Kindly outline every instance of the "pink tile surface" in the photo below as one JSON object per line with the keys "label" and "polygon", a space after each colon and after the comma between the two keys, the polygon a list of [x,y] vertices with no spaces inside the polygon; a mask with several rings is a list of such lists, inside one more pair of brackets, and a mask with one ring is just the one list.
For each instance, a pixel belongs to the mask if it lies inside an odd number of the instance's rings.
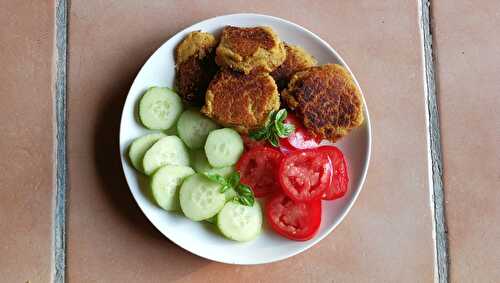
{"label": "pink tile surface", "polygon": [[49,282],[51,267],[53,175],[52,155],[53,151],[52,110],[52,63],[54,28],[52,1],[0,1],[0,60],[2,67],[0,74],[0,135],[0,147],[0,282]]}
{"label": "pink tile surface", "polygon": [[479,2],[446,0],[433,2],[433,27],[437,61],[437,72],[443,155],[446,208],[446,215],[448,227],[451,282],[498,282],[500,275],[500,205],[500,115],[498,109],[500,105],[500,60],[498,28],[500,24],[500,1],[483,1]]}
{"label": "pink tile surface", "polygon": [[[296,281],[301,282],[399,282],[409,279],[416,282],[431,282],[434,277],[434,265],[431,218],[429,204],[424,97],[423,93],[420,38],[418,28],[417,2],[387,1],[324,1],[320,2],[294,1],[285,6],[280,2],[258,1],[177,2],[157,1],[140,2],[126,1],[72,1],[69,28],[69,162],[70,178],[68,224],[68,279],[75,282],[118,282],[129,281],[158,282],[230,282],[235,280],[246,282]],[[285,261],[261,266],[233,266],[210,262],[187,253],[163,237],[144,217],[131,197],[121,170],[118,151],[118,131],[121,108],[134,76],[151,53],[180,29],[206,18],[237,12],[257,12],[281,17],[297,23],[316,33],[337,49],[352,68],[364,90],[372,119],[374,136],[373,156],[365,188],[348,217],[332,234],[309,251]]]}

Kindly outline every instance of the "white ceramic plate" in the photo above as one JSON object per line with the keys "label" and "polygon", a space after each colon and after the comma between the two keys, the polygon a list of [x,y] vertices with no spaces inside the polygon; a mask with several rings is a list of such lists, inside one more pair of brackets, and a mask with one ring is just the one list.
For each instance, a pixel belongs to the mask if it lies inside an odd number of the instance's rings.
{"label": "white ceramic plate", "polygon": [[189,32],[199,30],[210,32],[218,35],[224,26],[229,25],[245,27],[263,25],[272,27],[283,41],[301,46],[315,57],[320,64],[329,63],[338,63],[348,68],[344,61],[330,45],[311,32],[296,24],[274,17],[255,14],[234,14],[209,19],[193,25],[181,31],[164,43],[146,62],[135,79],[128,94],[123,110],[120,129],[120,152],[124,173],[133,196],[144,213],[157,229],[177,245],[199,256],[215,261],[234,264],[259,264],[277,261],[293,256],[311,247],[329,234],[344,218],[354,203],[361,190],[367,171],[370,158],[371,144],[370,122],[366,102],[364,109],[365,121],[363,125],[344,138],[338,144],[347,158],[350,181],[348,193],[342,198],[335,201],[323,202],[322,223],[316,236],[309,241],[299,242],[288,240],[277,235],[265,225],[263,233],[254,241],[247,243],[238,243],[227,239],[213,231],[210,224],[193,222],[179,214],[164,211],[154,204],[148,196],[146,178],[134,170],[127,158],[127,149],[133,139],[150,132],[139,123],[137,117],[137,103],[146,89],[151,86],[162,86],[173,87],[175,74],[174,65],[174,49]]}

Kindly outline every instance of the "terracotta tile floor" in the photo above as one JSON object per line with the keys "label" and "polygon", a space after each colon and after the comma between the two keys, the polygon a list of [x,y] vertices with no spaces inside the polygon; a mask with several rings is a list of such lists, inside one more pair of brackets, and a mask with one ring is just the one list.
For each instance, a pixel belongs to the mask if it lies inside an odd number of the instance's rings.
{"label": "terracotta tile floor", "polygon": [[439,89],[444,170],[444,180],[450,254],[450,277],[452,282],[497,282],[500,278],[500,249],[496,246],[500,239],[500,189],[500,115],[498,109],[500,105],[500,53],[498,47],[500,43],[500,37],[489,32],[497,30],[500,25],[500,1],[481,1],[481,5],[477,5],[472,2],[447,0],[436,2],[434,12],[434,34],[437,51],[437,70]]}
{"label": "terracotta tile floor", "polygon": [[[302,1],[284,3],[269,1],[91,1],[71,1],[69,8],[68,77],[68,165],[66,278],[73,282],[306,282],[432,282],[435,278],[434,242],[428,178],[426,110],[419,19],[419,1]],[[232,266],[207,261],[186,252],[169,241],[148,222],[133,200],[122,173],[118,152],[118,129],[122,106],[131,83],[139,69],[156,48],[181,29],[203,19],[238,12],[252,12],[274,15],[300,24],[328,41],[343,57],[356,75],[364,91],[373,124],[373,154],[365,187],[354,207],[342,224],[328,237],[306,252],[284,261],[263,266]],[[447,221],[449,230],[451,282],[494,282],[500,277],[499,218],[499,140],[500,127],[498,114],[500,83],[500,54],[497,49],[500,39],[495,32],[500,23],[500,4],[496,1],[482,1],[473,5],[466,1],[432,1],[432,24],[441,124]],[[0,116],[2,120],[0,191],[0,282],[47,282],[52,280],[54,172],[53,168],[54,34],[54,0],[20,4],[9,1],[0,1],[0,62],[5,66],[0,75]]]}
{"label": "terracotta tile floor", "polygon": [[7,282],[48,282],[51,276],[52,240],[53,154],[52,88],[51,74],[54,31],[53,22],[53,5],[48,1],[29,2],[0,1],[0,63],[3,67],[0,76],[0,149],[0,282]]}
{"label": "terracotta tile floor", "polygon": [[[359,6],[347,3],[337,4],[326,2],[310,7],[306,12],[301,9],[307,1],[297,2],[287,9],[260,0],[252,3],[228,1],[201,7],[189,4],[174,6],[162,1],[154,1],[148,5],[114,2],[105,5],[98,1],[72,3],[70,18],[69,127],[70,179],[68,246],[68,275],[70,280],[118,282],[126,279],[152,281],[204,281],[231,280],[237,273],[240,280],[249,281],[256,279],[269,282],[279,280],[319,281],[334,279],[340,281],[397,281],[402,278],[414,278],[424,282],[433,280],[433,248],[427,179],[426,132],[420,45],[416,3],[408,5],[398,1],[379,2],[365,1]],[[149,55],[167,39],[182,28],[202,19],[243,10],[271,14],[291,20],[317,33],[336,47],[353,69],[364,89],[373,121],[374,143],[373,158],[366,186],[352,212],[334,233],[311,250],[289,260],[269,265],[250,267],[237,267],[213,263],[184,252],[158,233],[139,211],[128,191],[116,152],[118,145],[117,137],[121,107],[135,74]]]}

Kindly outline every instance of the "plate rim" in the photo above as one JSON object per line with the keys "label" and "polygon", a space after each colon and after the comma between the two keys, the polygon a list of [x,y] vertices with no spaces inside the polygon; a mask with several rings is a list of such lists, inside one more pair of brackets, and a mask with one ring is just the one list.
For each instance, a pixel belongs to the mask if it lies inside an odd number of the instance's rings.
{"label": "plate rim", "polygon": [[[161,234],[174,244],[191,253],[202,258],[213,261],[222,263],[238,265],[257,265],[275,262],[287,259],[303,252],[309,249],[332,233],[343,221],[354,205],[364,187],[371,159],[372,143],[372,133],[371,122],[368,107],[364,97],[364,93],[357,79],[345,61],[335,49],[330,44],[314,33],[304,27],[283,18],[257,13],[233,13],[207,18],[192,24],[175,33],[162,43],[147,59],[136,74],[125,99],[120,118],[119,139],[119,146],[118,148],[120,156],[123,176],[125,179],[130,192],[135,202],[145,217]],[[172,240],[152,221],[134,195],[125,172],[125,166],[127,166],[127,157],[122,154],[121,138],[124,125],[125,105],[131,93],[132,87],[136,82],[139,75],[152,57],[170,40],[179,34],[188,32],[193,26],[206,24],[208,22],[223,18],[237,18],[239,17],[252,17],[276,21],[293,27],[307,34],[328,48],[328,50],[334,54],[343,67],[347,69],[361,93],[363,104],[364,116],[367,129],[367,137],[366,160],[362,167],[359,185],[351,200],[346,206],[331,227],[327,228],[326,232],[321,236],[317,236],[310,240],[304,245],[291,253],[284,255],[275,257],[271,259],[245,263],[223,260],[205,255],[203,255],[188,247],[188,245],[181,244]]]}

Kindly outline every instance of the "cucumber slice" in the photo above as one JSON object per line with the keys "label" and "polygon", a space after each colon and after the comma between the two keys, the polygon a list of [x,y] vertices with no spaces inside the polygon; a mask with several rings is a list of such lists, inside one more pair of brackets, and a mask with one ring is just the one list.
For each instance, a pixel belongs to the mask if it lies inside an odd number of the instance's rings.
{"label": "cucumber slice", "polygon": [[211,173],[220,175],[224,177],[228,176],[230,174],[235,171],[234,166],[230,166],[218,168],[213,168],[209,163],[205,154],[204,150],[197,150],[192,153],[192,164],[195,171],[199,173]]}
{"label": "cucumber slice", "polygon": [[[198,173],[208,173],[217,174],[226,177],[230,174],[234,172],[235,170],[234,166],[230,166],[218,168],[214,168],[209,164],[204,151],[202,150],[197,150],[192,152],[192,161],[193,169]],[[225,193],[227,201],[231,200],[238,194],[232,189],[228,189]]]}
{"label": "cucumber slice", "polygon": [[237,241],[250,241],[258,236],[262,228],[262,212],[259,203],[256,201],[252,207],[243,205],[237,202],[232,201],[226,203],[223,209],[219,213],[217,217],[217,226],[223,235],[230,239]]}
{"label": "cucumber slice", "polygon": [[180,205],[185,216],[192,220],[197,221],[208,219],[216,215],[223,207],[226,201],[225,198],[225,194],[220,192],[220,185],[199,174],[195,174],[187,178],[183,183],[180,189]]}
{"label": "cucumber slice", "polygon": [[222,128],[224,129],[213,130],[208,136],[205,146],[205,151],[209,164],[214,167],[224,167],[233,165],[237,162],[244,150],[243,142],[239,134],[235,130],[228,128]]}
{"label": "cucumber slice", "polygon": [[165,130],[170,128],[175,123],[182,111],[182,103],[180,97],[173,91],[165,87],[151,87],[146,92],[141,99],[139,105],[139,117],[144,126],[150,129],[159,130]]}
{"label": "cucumber slice", "polygon": [[145,154],[143,160],[143,164],[144,172],[148,175],[150,175],[156,170],[162,166],[167,165],[189,166],[189,154],[185,146],[179,138],[175,136],[166,136],[157,141]]}
{"label": "cucumber slice", "polygon": [[217,168],[212,168],[212,169],[208,171],[208,173],[217,174],[222,176],[225,177],[229,176],[229,175],[235,171],[235,167],[233,166],[229,166],[225,167]]}
{"label": "cucumber slice", "polygon": [[145,154],[148,149],[155,143],[160,139],[166,135],[162,133],[151,133],[153,134],[148,134],[135,139],[132,143],[129,148],[129,158],[133,166],[140,172],[144,173],[144,169],[142,165],[142,161]]}
{"label": "cucumber slice", "polygon": [[214,130],[218,128],[217,124],[207,117],[203,116],[200,112],[192,110],[187,110],[182,113],[177,123],[177,129],[179,136],[189,148],[193,149],[197,149],[203,147],[210,131]]}
{"label": "cucumber slice", "polygon": [[157,204],[162,208],[168,211],[172,211],[179,210],[179,189],[184,179],[189,176],[195,174],[194,170],[192,168],[185,166],[178,166],[166,165],[157,170],[151,178],[151,185],[152,195]]}
{"label": "cucumber slice", "polygon": [[194,150],[196,151],[192,151],[192,162],[193,168],[196,172],[200,173],[204,173],[209,171],[210,170],[214,168],[209,164],[205,154],[204,150]]}

